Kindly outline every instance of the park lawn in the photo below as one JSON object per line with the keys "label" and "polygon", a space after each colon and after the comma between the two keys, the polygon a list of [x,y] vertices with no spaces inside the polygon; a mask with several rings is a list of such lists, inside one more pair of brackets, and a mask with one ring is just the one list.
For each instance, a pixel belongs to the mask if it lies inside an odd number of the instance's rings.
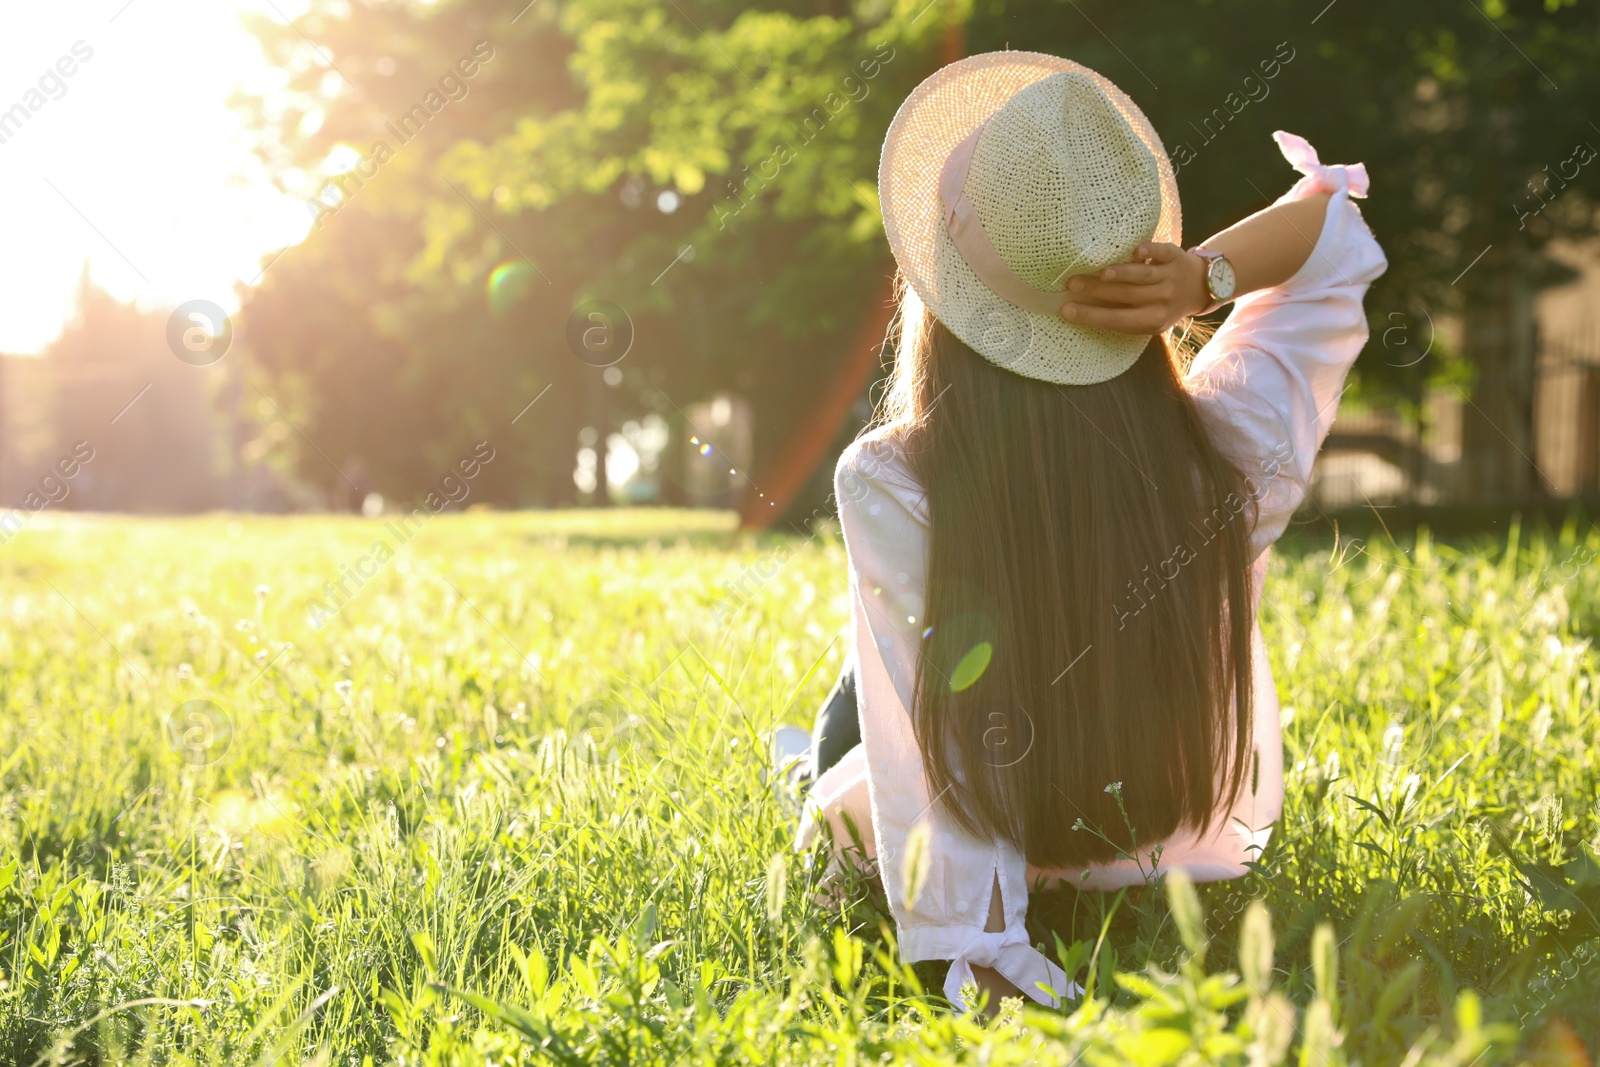
{"label": "park lawn", "polygon": [[40,515],[0,553],[0,1062],[197,1063],[578,1063],[1185,1062],[1433,1063],[1582,1062],[1578,1041],[1600,1050],[1600,794],[1593,631],[1600,616],[1600,535],[1588,527],[1445,546],[1421,537],[1342,543],[1293,534],[1277,550],[1261,617],[1286,714],[1287,810],[1258,873],[1232,883],[1127,894],[1040,898],[1031,922],[1093,988],[1090,1000],[1063,1013],[1008,1009],[988,1031],[941,1008],[936,973],[899,968],[871,899],[825,905],[812,866],[790,852],[792,812],[765,780],[764,735],[776,721],[808,722],[843,657],[844,554],[834,529],[808,536],[740,535],[728,514],[656,511],[502,514],[473,512],[438,516],[410,531],[349,517],[145,519]]}

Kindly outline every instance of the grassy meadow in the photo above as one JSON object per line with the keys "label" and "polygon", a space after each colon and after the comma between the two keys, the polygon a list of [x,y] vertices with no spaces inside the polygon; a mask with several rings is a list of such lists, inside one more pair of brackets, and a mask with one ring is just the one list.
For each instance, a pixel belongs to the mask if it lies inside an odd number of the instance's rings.
{"label": "grassy meadow", "polygon": [[436,517],[380,561],[383,520],[217,516],[182,520],[41,516],[0,553],[0,1063],[410,1064],[1013,1063],[1585,1064],[1600,1050],[1600,665],[1591,638],[1600,622],[1600,535],[1587,526],[1445,545],[1421,536],[1342,543],[1292,534],[1276,552],[1261,618],[1286,711],[1287,810],[1257,873],[1232,883],[1037,897],[1029,922],[1090,991],[1059,1013],[1010,1005],[988,1026],[945,1010],[935,969],[898,967],[870,886],[821,895],[815,865],[789,852],[793,811],[766,780],[765,733],[779,720],[807,724],[843,658],[844,552],[836,534],[742,536],[723,514],[629,511],[543,515],[459,514]]}

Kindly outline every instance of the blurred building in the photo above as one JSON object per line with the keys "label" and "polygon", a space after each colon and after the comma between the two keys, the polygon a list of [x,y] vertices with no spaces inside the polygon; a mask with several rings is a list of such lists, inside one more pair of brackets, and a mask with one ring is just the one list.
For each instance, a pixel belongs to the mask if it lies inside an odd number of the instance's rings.
{"label": "blurred building", "polygon": [[[1558,251],[1578,275],[1571,282],[1542,291],[1534,302],[1535,381],[1532,396],[1533,447],[1530,456],[1542,493],[1553,498],[1600,497],[1600,248]],[[1430,391],[1422,400],[1420,421],[1406,418],[1398,411],[1363,409],[1347,405],[1336,420],[1318,464],[1308,502],[1327,510],[1381,503],[1441,504],[1470,502],[1461,471],[1463,409],[1470,401],[1461,387],[1447,386]],[[1385,358],[1400,363],[1423,357],[1430,344],[1447,343],[1459,351],[1459,325],[1448,320],[1415,322],[1396,316],[1387,338],[1378,322],[1362,360]]]}
{"label": "blurred building", "polygon": [[51,510],[108,510],[153,513],[180,513],[222,508],[281,510],[287,501],[264,466],[246,467],[239,459],[246,434],[241,432],[240,375],[227,361],[201,368],[176,359],[166,340],[167,313],[122,305],[90,283],[86,275],[80,287],[77,316],[42,355],[0,357],[0,507],[29,509],[43,499]]}
{"label": "blurred building", "polygon": [[688,406],[686,410],[687,439],[680,444],[684,450],[681,465],[683,488],[690,503],[700,506],[736,508],[745,494],[753,491],[748,471],[754,449],[754,410],[746,400],[733,394],[719,394],[708,401]]}

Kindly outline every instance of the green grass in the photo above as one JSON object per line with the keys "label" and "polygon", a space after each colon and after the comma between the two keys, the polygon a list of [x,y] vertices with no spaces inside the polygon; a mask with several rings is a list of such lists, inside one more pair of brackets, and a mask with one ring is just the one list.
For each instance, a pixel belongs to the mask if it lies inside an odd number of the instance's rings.
{"label": "green grass", "polygon": [[907,1062],[1232,1062],[1387,1063],[1502,1063],[1600,1042],[1600,805],[1593,630],[1600,619],[1600,536],[1565,534],[1494,544],[1283,545],[1274,562],[1262,622],[1286,709],[1287,811],[1257,875],[1199,889],[1037,897],[1030,922],[1093,987],[1089,1002],[1064,1014],[1008,1009],[989,1030],[941,1009],[936,972],[900,969],[866,890],[829,909],[804,858],[790,855],[791,815],[764,782],[763,734],[778,720],[808,722],[842,657],[844,555],[836,536],[747,538],[722,514],[627,512],[536,516],[468,513],[432,519],[323,626],[310,625],[314,602],[383,535],[383,523],[344,518],[40,519],[0,552],[0,1062],[112,1063]]}

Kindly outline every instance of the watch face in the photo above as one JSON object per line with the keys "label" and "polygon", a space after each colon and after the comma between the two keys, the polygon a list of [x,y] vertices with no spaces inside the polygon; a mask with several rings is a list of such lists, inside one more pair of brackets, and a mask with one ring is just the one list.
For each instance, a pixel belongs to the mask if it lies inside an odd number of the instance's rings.
{"label": "watch face", "polygon": [[1208,284],[1214,299],[1225,301],[1232,299],[1236,285],[1235,273],[1230,262],[1225,257],[1219,256],[1210,261],[1208,272]]}

